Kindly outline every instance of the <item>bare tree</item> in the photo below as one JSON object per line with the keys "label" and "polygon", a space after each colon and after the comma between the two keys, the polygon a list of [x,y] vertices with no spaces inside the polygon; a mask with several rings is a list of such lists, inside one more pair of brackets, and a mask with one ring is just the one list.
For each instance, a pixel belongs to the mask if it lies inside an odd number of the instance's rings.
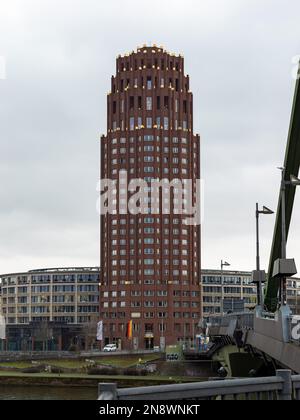
{"label": "bare tree", "polygon": [[97,343],[96,337],[97,331],[97,325],[99,321],[97,315],[91,315],[90,318],[89,322],[83,324],[82,328],[82,332],[85,342],[85,350],[93,349],[94,344]]}
{"label": "bare tree", "polygon": [[52,334],[52,329],[49,324],[48,321],[44,320],[40,322],[39,322],[37,326],[35,327],[34,332],[35,339],[40,342],[42,342],[42,347],[43,351],[47,351],[48,349],[48,342],[51,338],[53,333]]}

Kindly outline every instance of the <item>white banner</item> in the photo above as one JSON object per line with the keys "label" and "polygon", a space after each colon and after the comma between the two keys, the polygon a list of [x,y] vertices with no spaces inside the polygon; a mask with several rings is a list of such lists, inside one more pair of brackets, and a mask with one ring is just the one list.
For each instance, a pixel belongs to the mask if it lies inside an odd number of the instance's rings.
{"label": "white banner", "polygon": [[6,339],[6,335],[5,320],[4,316],[0,315],[0,339]]}
{"label": "white banner", "polygon": [[103,321],[99,321],[97,324],[97,335],[96,337],[98,341],[102,341],[103,339]]}

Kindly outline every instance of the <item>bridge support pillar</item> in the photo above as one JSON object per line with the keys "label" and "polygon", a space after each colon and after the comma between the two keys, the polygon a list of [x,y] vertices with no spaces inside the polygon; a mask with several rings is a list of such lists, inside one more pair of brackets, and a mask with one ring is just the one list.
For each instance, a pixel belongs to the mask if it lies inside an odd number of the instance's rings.
{"label": "bridge support pillar", "polygon": [[290,307],[287,305],[283,305],[285,306],[281,306],[279,310],[279,313],[281,317],[282,326],[283,340],[286,343],[290,341],[290,320],[292,313]]}
{"label": "bridge support pillar", "polygon": [[289,370],[277,370],[276,372],[276,376],[281,379],[283,380],[283,386],[282,390],[278,394],[278,399],[281,400],[292,400],[292,392],[293,394],[292,384],[291,371]]}

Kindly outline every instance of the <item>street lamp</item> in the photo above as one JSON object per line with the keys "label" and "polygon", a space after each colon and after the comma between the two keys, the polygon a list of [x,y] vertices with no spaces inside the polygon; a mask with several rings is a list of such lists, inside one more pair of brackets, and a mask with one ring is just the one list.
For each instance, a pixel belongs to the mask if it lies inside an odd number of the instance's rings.
{"label": "street lamp", "polygon": [[279,277],[281,280],[280,297],[280,301],[282,305],[286,305],[286,278],[293,275],[297,273],[296,267],[294,259],[287,259],[286,256],[286,207],[285,198],[286,186],[289,185],[295,187],[300,186],[300,180],[295,176],[291,174],[289,182],[285,180],[285,168],[277,168],[281,170],[282,177],[281,178],[281,189],[280,187],[281,195],[281,258],[279,258],[274,262],[273,277]]}
{"label": "street lamp", "polygon": [[221,315],[223,315],[224,309],[224,298],[223,281],[223,267],[226,266],[230,266],[230,263],[229,263],[225,261],[221,260]]}
{"label": "street lamp", "polygon": [[257,305],[261,305],[263,301],[262,290],[262,284],[265,280],[265,272],[264,270],[260,270],[260,264],[259,243],[259,214],[263,214],[270,215],[275,213],[264,205],[262,210],[259,210],[258,202],[257,204],[256,202],[256,272],[253,272],[253,280],[257,285]]}

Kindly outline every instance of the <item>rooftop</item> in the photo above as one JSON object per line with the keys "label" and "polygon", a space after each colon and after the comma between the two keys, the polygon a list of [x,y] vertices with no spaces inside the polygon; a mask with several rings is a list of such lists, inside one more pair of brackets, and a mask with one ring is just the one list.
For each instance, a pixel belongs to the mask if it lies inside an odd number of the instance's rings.
{"label": "rooftop", "polygon": [[60,267],[58,268],[46,268],[29,270],[28,272],[9,273],[7,274],[0,274],[0,278],[3,277],[15,276],[32,274],[45,273],[49,273],[62,272],[60,273],[69,272],[98,272],[100,271],[100,267]]}

